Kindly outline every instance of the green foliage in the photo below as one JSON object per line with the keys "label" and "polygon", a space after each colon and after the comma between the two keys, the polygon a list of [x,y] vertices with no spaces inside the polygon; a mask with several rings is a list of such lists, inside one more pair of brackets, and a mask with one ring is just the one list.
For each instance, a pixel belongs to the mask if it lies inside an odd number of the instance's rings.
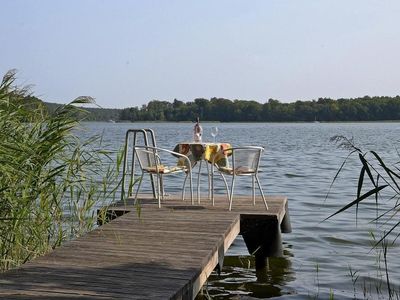
{"label": "green foliage", "polygon": [[297,101],[293,103],[281,103],[276,100],[270,99],[264,104],[255,101],[239,100],[232,101],[228,99],[220,98],[211,98],[210,100],[202,98],[195,99],[193,102],[183,102],[176,99],[171,103],[164,101],[153,100],[139,108],[127,108],[120,111],[119,120],[126,121],[190,121],[199,116],[201,120],[208,121],[235,122],[290,122],[295,121],[302,122],[325,121],[363,121],[396,120],[400,120],[400,96],[392,97],[367,97],[351,99],[341,99],[335,100],[327,98],[321,98],[316,101]]}
{"label": "green foliage", "polygon": [[[392,97],[370,97],[366,96],[361,98],[335,100],[327,98],[321,98],[316,101],[297,101],[293,103],[281,103],[277,100],[270,99],[264,104],[250,100],[232,100],[221,98],[213,98],[209,99],[198,98],[191,102],[185,102],[175,99],[172,103],[165,101],[153,100],[141,107],[133,107],[122,109],[82,108],[91,114],[81,114],[80,118],[84,116],[86,121],[128,121],[132,122],[143,121],[194,121],[198,115],[201,120],[208,121],[233,122],[307,122],[320,121],[324,122],[341,121],[371,121],[400,120],[400,96]],[[55,111],[59,104],[51,103],[45,103],[50,112]],[[34,101],[39,99],[30,96]]]}
{"label": "green foliage", "polygon": [[[93,102],[89,97],[81,97],[66,105],[57,107],[52,114],[48,114],[45,106],[34,98],[26,95],[27,90],[14,87],[15,71],[10,71],[4,77],[0,85],[0,253],[0,270],[6,270],[16,266],[61,244],[62,241],[85,232],[93,227],[95,219],[94,205],[103,199],[111,198],[115,191],[118,171],[110,164],[105,163],[111,155],[101,150],[101,145],[96,145],[100,138],[94,137],[82,142],[72,133],[77,129],[79,122],[78,116],[86,113],[76,106]],[[97,182],[103,178],[103,186]]]}

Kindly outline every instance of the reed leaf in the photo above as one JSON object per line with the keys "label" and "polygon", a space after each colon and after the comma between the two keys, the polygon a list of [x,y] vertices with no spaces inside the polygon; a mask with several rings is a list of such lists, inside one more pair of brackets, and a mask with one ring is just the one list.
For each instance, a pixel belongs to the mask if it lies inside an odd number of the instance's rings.
{"label": "reed leaf", "polygon": [[362,156],[360,152],[359,154],[359,158],[362,163],[363,167],[369,178],[372,184],[376,187],[377,187],[373,176],[372,174],[369,166],[368,163],[365,158],[363,154]]}
{"label": "reed leaf", "polygon": [[[360,161],[362,165],[360,170],[357,187],[357,198],[336,212],[324,220],[326,220],[342,212],[352,206],[356,205],[356,218],[357,220],[358,205],[361,201],[372,195],[375,195],[376,211],[376,216],[372,218],[372,222],[379,222],[379,224],[383,226],[388,224],[398,212],[400,193],[400,189],[396,179],[400,179],[397,166],[389,167],[375,151],[362,152],[360,148],[355,146],[351,140],[342,136],[336,136],[331,139],[337,143],[340,142],[339,146],[351,150],[345,160],[346,162],[352,154],[357,153]],[[379,191],[386,187],[390,187],[392,195],[391,196],[386,193],[385,198],[388,198],[388,202],[394,202],[392,207],[388,209],[383,213],[379,213],[378,206],[380,195]],[[363,195],[361,195],[362,188],[366,186],[365,180],[366,174],[368,175],[369,181],[376,187]],[[393,225],[386,232],[392,233],[395,228],[399,226],[397,222]],[[335,181],[343,169],[343,162],[334,178]],[[382,180],[386,184],[384,185],[378,184]],[[376,167],[377,163],[381,168]],[[368,154],[372,154],[372,158],[368,155]],[[376,179],[373,178],[375,174]],[[328,194],[331,188],[330,186]]]}
{"label": "reed leaf", "polygon": [[400,179],[400,175],[397,174],[389,168],[386,165],[381,158],[375,151],[371,151],[371,154],[373,154],[377,160],[378,160],[380,164],[389,176],[394,184],[395,184],[398,191],[400,191],[400,188],[396,181],[393,177],[394,176],[399,179]]}
{"label": "reed leaf", "polygon": [[341,165],[335,175],[330,185],[327,193],[325,197],[324,202],[326,201],[329,195],[334,184],[338,178],[344,167],[346,163],[350,156],[356,152],[358,152],[357,148],[356,150],[351,151],[346,157],[343,161]]}
{"label": "reed leaf", "polygon": [[377,193],[388,186],[389,185],[384,185],[377,187],[358,197],[354,200],[337,211],[329,216],[330,217],[325,218],[324,221],[331,218],[336,215],[344,211],[353,206],[358,204],[362,201],[366,199],[372,195]]}

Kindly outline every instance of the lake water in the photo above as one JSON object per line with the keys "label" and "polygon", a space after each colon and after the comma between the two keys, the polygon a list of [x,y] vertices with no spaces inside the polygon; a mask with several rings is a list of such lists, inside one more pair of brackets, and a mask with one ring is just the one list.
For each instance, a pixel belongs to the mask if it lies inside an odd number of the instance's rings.
{"label": "lake water", "polygon": [[[377,270],[380,250],[371,248],[373,242],[370,232],[374,232],[378,239],[383,229],[369,222],[376,214],[374,200],[368,200],[365,204],[360,206],[357,223],[354,208],[322,223],[322,220],[355,198],[360,165],[357,157],[350,159],[331,191],[330,196],[325,200],[331,182],[344,159],[350,151],[336,148],[330,141],[330,137],[337,135],[353,137],[355,144],[364,150],[375,150],[391,164],[400,160],[396,148],[399,144],[400,130],[400,123],[273,123],[204,123],[203,128],[203,140],[212,142],[211,127],[216,125],[220,129],[216,140],[230,143],[234,146],[247,145],[262,145],[267,149],[261,163],[262,172],[260,176],[264,191],[271,195],[278,194],[288,196],[293,233],[283,235],[284,251],[284,258],[270,258],[268,268],[256,272],[253,259],[249,256],[243,241],[239,237],[228,251],[222,276],[212,275],[204,292],[198,299],[207,299],[207,293],[214,299],[252,299],[274,297],[281,299],[329,299],[330,294],[336,299],[368,299],[387,298],[385,279],[385,272]],[[158,146],[172,150],[177,142],[192,140],[192,123],[136,123],[128,124],[96,123],[86,123],[87,134],[103,132],[105,142],[109,143],[113,149],[118,149],[122,146],[127,128],[151,128],[155,131]],[[399,293],[400,275],[399,244],[396,243],[388,249],[388,269],[393,289]],[[235,194],[251,194],[251,188],[238,181]],[[173,181],[165,183],[167,192],[179,192],[180,185]],[[391,204],[383,203],[381,209],[389,208]],[[219,194],[224,192],[221,186],[217,187]]]}

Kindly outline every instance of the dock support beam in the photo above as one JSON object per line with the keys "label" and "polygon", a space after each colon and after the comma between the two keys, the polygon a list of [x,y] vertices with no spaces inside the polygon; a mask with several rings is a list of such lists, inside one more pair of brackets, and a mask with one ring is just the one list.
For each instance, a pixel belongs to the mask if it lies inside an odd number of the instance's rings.
{"label": "dock support beam", "polygon": [[282,220],[281,225],[281,232],[284,233],[291,233],[292,231],[291,223],[290,218],[288,205],[288,201],[286,201],[285,206],[285,214]]}
{"label": "dock support beam", "polygon": [[265,260],[269,257],[282,257],[283,253],[281,231],[281,226],[279,223],[278,219],[268,218],[260,218],[260,216],[242,215],[241,220],[241,233],[248,249],[249,253],[255,256],[256,262],[256,269],[265,268],[267,261]]}
{"label": "dock support beam", "polygon": [[218,248],[218,263],[216,267],[216,268],[218,275],[220,275],[223,267],[224,258],[225,252],[224,245],[223,245]]}

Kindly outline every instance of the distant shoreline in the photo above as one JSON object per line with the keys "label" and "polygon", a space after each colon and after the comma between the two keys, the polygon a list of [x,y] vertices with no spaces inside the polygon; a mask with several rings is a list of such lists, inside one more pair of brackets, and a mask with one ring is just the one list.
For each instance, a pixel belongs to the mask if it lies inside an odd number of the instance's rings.
{"label": "distant shoreline", "polygon": [[[311,101],[297,101],[293,103],[282,103],[277,100],[270,99],[263,104],[252,100],[233,100],[222,98],[213,98],[209,99],[197,98],[193,101],[185,102],[176,99],[172,102],[153,100],[141,107],[132,107],[121,109],[114,109],[81,107],[82,117],[89,121],[129,122],[180,122],[189,123],[199,117],[201,122],[210,122],[214,123],[223,122],[237,122],[252,123],[256,122],[277,123],[306,123],[357,122],[400,122],[400,96],[393,97],[379,96],[373,97],[365,96],[360,98],[338,99],[321,98]],[[50,112],[54,112],[60,105],[44,102]]]}

